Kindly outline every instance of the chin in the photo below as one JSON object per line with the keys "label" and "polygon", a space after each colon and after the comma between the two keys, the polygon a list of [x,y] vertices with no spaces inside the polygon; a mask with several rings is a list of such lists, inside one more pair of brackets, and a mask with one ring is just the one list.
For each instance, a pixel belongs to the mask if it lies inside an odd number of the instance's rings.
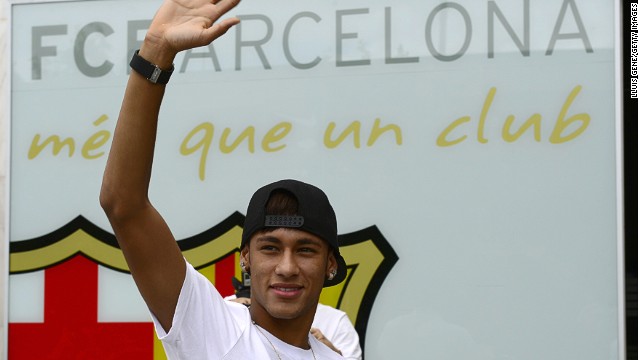
{"label": "chin", "polygon": [[296,319],[297,318],[301,316],[300,312],[296,311],[292,311],[292,309],[274,309],[268,312],[273,317],[277,319],[288,320]]}
{"label": "chin", "polygon": [[273,318],[285,320],[290,320],[300,318],[303,314],[303,310],[296,304],[290,304],[283,303],[267,307],[268,312]]}

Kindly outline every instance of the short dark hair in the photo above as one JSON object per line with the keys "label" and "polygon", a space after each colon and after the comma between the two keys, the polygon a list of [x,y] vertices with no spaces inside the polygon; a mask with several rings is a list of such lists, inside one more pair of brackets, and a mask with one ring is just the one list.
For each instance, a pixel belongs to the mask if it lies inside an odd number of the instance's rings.
{"label": "short dark hair", "polygon": [[297,215],[298,207],[298,201],[296,197],[290,192],[286,190],[281,189],[277,189],[272,192],[267,203],[265,207],[265,215]]}
{"label": "short dark hair", "polygon": [[[298,214],[298,201],[294,194],[284,189],[276,189],[271,194],[265,206],[265,215],[280,215],[293,216]],[[266,227],[255,232],[263,235],[279,228],[275,227]]]}

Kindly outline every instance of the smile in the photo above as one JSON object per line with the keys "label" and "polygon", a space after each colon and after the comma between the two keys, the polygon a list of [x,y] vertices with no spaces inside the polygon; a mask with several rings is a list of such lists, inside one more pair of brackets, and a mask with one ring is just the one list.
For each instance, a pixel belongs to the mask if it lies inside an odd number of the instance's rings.
{"label": "smile", "polygon": [[277,295],[281,297],[288,297],[288,298],[297,296],[300,292],[301,294],[302,287],[298,286],[292,286],[275,285],[271,286],[271,288],[275,293]]}
{"label": "smile", "polygon": [[287,292],[292,292],[297,290],[299,288],[286,288],[278,287],[274,287],[275,290]]}

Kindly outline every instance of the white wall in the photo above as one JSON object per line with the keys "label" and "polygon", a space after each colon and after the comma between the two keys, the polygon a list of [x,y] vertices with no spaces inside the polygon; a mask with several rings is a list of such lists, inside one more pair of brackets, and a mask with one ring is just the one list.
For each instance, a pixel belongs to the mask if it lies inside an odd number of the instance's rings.
{"label": "white wall", "polygon": [[[0,190],[0,231],[0,270],[0,292],[3,294],[0,297],[0,315],[0,334],[1,338],[5,337],[6,312],[4,310],[6,306],[5,300],[6,282],[7,271],[5,271],[7,250],[8,243],[6,237],[6,226],[5,221],[7,214],[5,213],[6,205],[6,189],[8,168],[7,156],[8,134],[8,88],[8,52],[9,50],[7,42],[8,30],[8,2],[4,0],[0,6],[0,53],[3,53],[0,57]],[[0,341],[0,353],[4,354],[4,347],[5,341]]]}

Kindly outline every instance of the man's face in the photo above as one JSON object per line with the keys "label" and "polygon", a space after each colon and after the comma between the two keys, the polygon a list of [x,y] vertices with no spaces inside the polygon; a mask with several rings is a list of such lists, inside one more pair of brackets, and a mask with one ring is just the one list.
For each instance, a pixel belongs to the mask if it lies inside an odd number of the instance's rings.
{"label": "man's face", "polygon": [[320,238],[307,232],[295,229],[285,228],[279,228],[269,232],[257,232],[251,239],[248,246],[243,249],[241,255],[251,274],[252,312],[255,316],[261,316],[268,315],[277,319],[295,319],[301,317],[307,317],[312,320],[325,279],[337,265],[336,261],[326,242]]}

